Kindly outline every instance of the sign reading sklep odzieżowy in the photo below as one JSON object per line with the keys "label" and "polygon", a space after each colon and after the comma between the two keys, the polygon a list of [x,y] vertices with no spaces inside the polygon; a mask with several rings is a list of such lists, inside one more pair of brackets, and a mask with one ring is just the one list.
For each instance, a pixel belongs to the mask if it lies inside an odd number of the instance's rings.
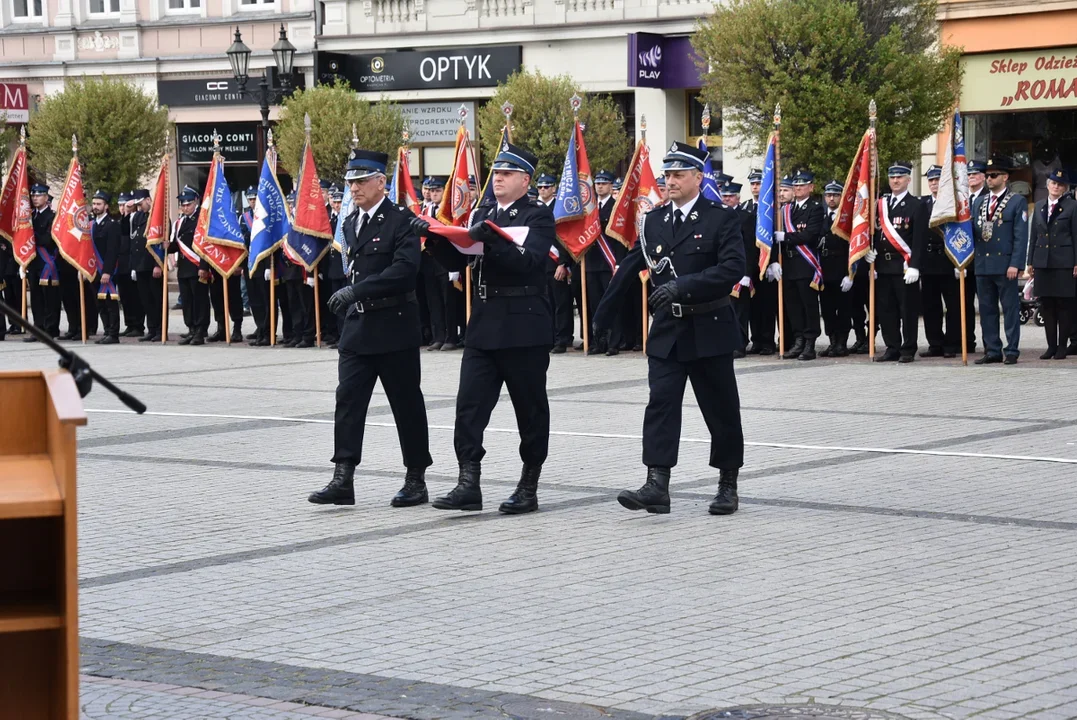
{"label": "sign reading sklep odzie\u017cowy", "polygon": [[465,48],[427,51],[407,51],[347,56],[344,73],[356,92],[398,90],[473,87],[490,87],[504,81],[522,65],[522,45]]}
{"label": "sign reading sklep odzie\u017cowy", "polygon": [[963,113],[999,111],[1038,110],[1069,107],[1077,107],[1077,47],[963,56],[964,73],[962,83],[960,107]]}

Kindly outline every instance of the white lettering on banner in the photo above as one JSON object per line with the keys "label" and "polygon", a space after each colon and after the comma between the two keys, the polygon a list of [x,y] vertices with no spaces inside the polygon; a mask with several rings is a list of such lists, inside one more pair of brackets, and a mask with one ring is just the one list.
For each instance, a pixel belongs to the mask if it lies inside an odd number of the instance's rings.
{"label": "white lettering on banner", "polygon": [[998,54],[965,56],[962,60],[964,68],[960,106],[963,112],[979,112],[1001,110],[1017,110],[1077,107],[1077,48],[1062,48],[1045,51],[1027,51]]}

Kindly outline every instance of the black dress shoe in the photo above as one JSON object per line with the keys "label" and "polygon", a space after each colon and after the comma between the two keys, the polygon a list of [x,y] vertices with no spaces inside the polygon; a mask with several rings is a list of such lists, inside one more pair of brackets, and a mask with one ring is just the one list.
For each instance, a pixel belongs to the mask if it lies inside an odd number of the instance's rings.
{"label": "black dress shoe", "polygon": [[737,483],[739,471],[735,470],[720,470],[720,479],[717,493],[707,509],[710,515],[727,515],[735,513],[739,507],[739,498],[737,492]]}
{"label": "black dress shoe", "polygon": [[648,467],[646,482],[636,491],[622,491],[617,498],[618,502],[624,507],[631,510],[645,510],[650,513],[659,514],[668,514],[670,510],[670,499],[668,489],[670,478],[670,469],[663,467]]}
{"label": "black dress shoe", "polygon": [[1017,356],[1013,355],[1006,355],[1003,361],[1005,365],[1013,365],[1017,364],[1018,360]]}
{"label": "black dress shoe", "polygon": [[241,332],[234,332],[230,335],[230,340],[232,344],[238,344],[244,342],[243,336]]}
{"label": "black dress shoe", "polygon": [[323,489],[312,493],[308,497],[308,502],[316,504],[351,505],[355,504],[353,483],[355,463],[351,462],[336,463],[332,479]]}
{"label": "black dress shoe", "polygon": [[551,354],[563,354],[567,351],[565,345],[556,345],[550,350]]}
{"label": "black dress shoe", "polygon": [[994,355],[986,355],[985,355],[973,362],[976,365],[996,364],[1004,362],[1003,361],[1002,357]]}
{"label": "black dress shoe", "polygon": [[902,354],[897,362],[904,364],[912,363],[915,359],[915,355],[909,354]]}
{"label": "black dress shoe", "polygon": [[791,349],[788,349],[783,359],[799,359],[800,354],[804,352],[805,342],[804,338],[798,338]]}
{"label": "black dress shoe", "polygon": [[67,332],[59,337],[60,340],[73,341],[79,338],[79,334],[72,332]]}
{"label": "black dress shoe", "polygon": [[476,461],[460,462],[458,482],[457,486],[445,496],[437,498],[431,503],[434,508],[446,510],[475,511],[482,511],[482,497],[480,485],[481,465]]}
{"label": "black dress shoe", "polygon": [[410,507],[428,503],[428,492],[425,480],[425,470],[421,468],[407,469],[403,488],[391,499],[391,507]]}
{"label": "black dress shoe", "polygon": [[100,345],[104,345],[119,344],[119,338],[115,335],[105,335],[100,339],[95,342],[95,344]]}
{"label": "black dress shoe", "polygon": [[596,345],[592,345],[588,350],[586,354],[589,356],[603,354],[605,351],[601,349]]}
{"label": "black dress shoe", "polygon": [[816,359],[817,355],[815,348],[816,341],[814,340],[807,340],[804,344],[801,353],[797,356],[797,360],[802,361],[810,361]]}
{"label": "black dress shoe", "polygon": [[427,346],[426,351],[437,351],[441,349],[444,343],[436,342]]}
{"label": "black dress shoe", "polygon": [[1067,357],[1068,351],[1064,348],[1060,348],[1054,356],[1054,360],[1065,360]]}
{"label": "black dress shoe", "polygon": [[879,357],[877,361],[882,362],[890,362],[899,360],[901,356],[900,351],[893,349],[887,349],[883,355]]}
{"label": "black dress shoe", "polygon": [[308,339],[303,339],[293,347],[300,348],[309,348],[315,346],[315,341]]}
{"label": "black dress shoe", "polygon": [[769,356],[775,354],[775,348],[773,347],[766,346],[761,348],[757,351],[759,355],[764,356]]}
{"label": "black dress shoe", "polygon": [[204,334],[198,334],[191,338],[190,345],[200,346],[206,344],[206,338]]}
{"label": "black dress shoe", "polygon": [[609,357],[615,356],[619,354],[620,350],[619,348],[611,347],[607,349],[605,354]]}
{"label": "black dress shoe", "polygon": [[123,337],[139,337],[146,333],[144,328],[129,328],[125,330],[126,331],[120,335]]}
{"label": "black dress shoe", "polygon": [[844,342],[839,341],[839,343],[834,347],[830,349],[830,355],[833,357],[845,357],[849,355],[849,349]]}
{"label": "black dress shoe", "polygon": [[330,349],[337,349],[338,347],[338,342],[332,342],[334,343],[330,343],[327,347]]}
{"label": "black dress shoe", "polygon": [[929,347],[925,350],[919,352],[919,356],[922,358],[943,357],[944,353],[942,349],[935,347]]}
{"label": "black dress shoe", "polygon": [[18,335],[25,334],[21,327],[13,325],[8,328],[8,334],[14,335]]}
{"label": "black dress shoe", "polygon": [[450,342],[446,342],[441,345],[440,350],[445,352],[457,350],[458,346],[454,343]]}
{"label": "black dress shoe", "polygon": [[256,331],[255,333],[251,333],[247,335],[246,336],[246,340],[250,341],[258,339],[258,334]]}
{"label": "black dress shoe", "polygon": [[635,352],[642,352],[643,348],[642,344],[641,343],[637,343],[632,346],[632,351]]}
{"label": "black dress shoe", "polygon": [[523,514],[538,511],[537,494],[537,486],[542,465],[533,465],[525,463],[516,490],[499,507],[499,512],[506,514]]}
{"label": "black dress shoe", "polygon": [[294,348],[302,341],[298,338],[294,337],[290,339],[283,342],[281,346],[289,348]]}
{"label": "black dress shoe", "polygon": [[1046,360],[1053,359],[1057,352],[1057,348],[1053,348],[1049,347],[1046,351],[1039,356],[1039,360]]}
{"label": "black dress shoe", "polygon": [[946,349],[943,353],[943,357],[947,359],[951,359],[957,357],[958,351],[950,349]]}
{"label": "black dress shoe", "polygon": [[193,337],[194,333],[190,331],[187,332],[180,335],[181,340],[182,339],[187,339]]}
{"label": "black dress shoe", "polygon": [[150,342],[155,340],[155,339],[159,341],[160,339],[159,335],[155,335],[152,333],[148,333],[139,338],[139,342]]}
{"label": "black dress shoe", "polygon": [[218,328],[218,330],[213,334],[205,338],[206,342],[214,343],[219,342],[223,342],[225,338],[224,332],[222,328]]}
{"label": "black dress shoe", "polygon": [[25,343],[28,343],[39,342],[38,338],[33,335],[29,335],[21,340]]}
{"label": "black dress shoe", "polygon": [[746,354],[760,354],[760,346],[756,343],[750,343],[746,349]]}
{"label": "black dress shoe", "polygon": [[194,336],[190,335],[182,335],[180,340],[178,342],[179,345],[188,345],[192,344],[194,340]]}
{"label": "black dress shoe", "polygon": [[832,356],[832,351],[834,346],[832,342],[828,347],[817,351],[817,356],[824,358]]}
{"label": "black dress shoe", "polygon": [[269,346],[270,344],[268,337],[256,337],[254,340],[248,343],[251,346],[262,347]]}
{"label": "black dress shoe", "polygon": [[747,356],[746,351],[738,349],[733,351],[733,359],[742,359]]}

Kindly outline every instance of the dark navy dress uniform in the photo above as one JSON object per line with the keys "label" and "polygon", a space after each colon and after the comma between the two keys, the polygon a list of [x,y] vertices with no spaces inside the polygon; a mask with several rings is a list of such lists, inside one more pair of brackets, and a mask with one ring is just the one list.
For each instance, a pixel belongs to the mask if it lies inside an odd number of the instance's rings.
{"label": "dark navy dress uniform", "polygon": [[[97,343],[107,344],[113,339],[118,342],[120,319],[120,307],[119,298],[109,292],[106,297],[98,294],[102,292],[102,275],[107,274],[114,283],[117,278],[121,240],[120,224],[106,212],[104,215],[94,219],[91,225],[91,237],[101,261],[100,271],[91,283],[103,330],[103,338]],[[104,199],[106,203],[111,202],[111,194],[99,190],[94,196],[95,199]]]}
{"label": "dark navy dress uniform", "polygon": [[[1039,298],[1048,348],[1040,359],[1064,359],[1068,354],[1067,337],[1075,318],[1077,287],[1073,273],[1077,265],[1077,201],[1068,195],[1064,195],[1054,202],[1047,198],[1037,203],[1031,219],[1031,235],[1027,264],[1032,270],[1034,281],[1034,294]],[[1064,170],[1058,169],[1048,178],[1069,185],[1069,179]]]}
{"label": "dark navy dress uniform", "polygon": [[[194,235],[197,224],[197,212],[190,215],[183,215],[173,224],[173,232],[168,250],[179,254],[176,266],[176,277],[178,282],[184,322],[187,328],[187,333],[181,337],[181,344],[204,344],[208,330],[210,310],[210,302],[208,285],[200,280],[200,271],[210,271],[209,264],[203,259],[193,263],[180,248],[181,244],[193,252]],[[176,197],[182,203],[198,200],[198,194],[188,186]]]}
{"label": "dark navy dress uniform", "polygon": [[[55,215],[54,211],[48,204],[41,209],[33,208],[31,218],[37,250],[37,256],[28,266],[28,281],[35,324],[49,333],[51,337],[59,337],[61,297],[58,273],[60,264],[66,264],[59,254],[54,240],[51,235],[51,228]],[[34,185],[31,189],[31,194],[48,196],[48,187],[41,185]],[[44,278],[47,256],[53,269],[51,278]],[[31,334],[27,339],[34,338]]]}
{"label": "dark navy dress uniform", "polygon": [[[651,270],[650,279],[655,288],[649,298],[653,317],[647,344],[649,395],[643,426],[643,462],[648,468],[647,482],[639,491],[622,493],[618,500],[626,507],[660,513],[669,512],[668,482],[671,468],[677,464],[681,432],[683,393],[689,379],[711,434],[710,465],[723,471],[719,494],[725,500],[712,506],[712,514],[727,514],[736,510],[736,478],[743,461],[744,444],[737,387],[732,354],[741,347],[741,333],[730,297],[734,285],[747,273],[740,219],[736,211],[698,195],[680,208],[673,201],[649,213],[644,220],[644,231],[640,241],[625,258],[594,318],[596,334],[610,328],[631,285],[638,281],[638,273],[657,262],[662,271]],[[675,142],[664,160],[665,171],[702,170],[705,154],[693,146]]]}
{"label": "dark navy dress uniform", "polygon": [[[955,266],[946,253],[943,229],[930,227],[926,230],[924,251],[920,265],[922,308],[925,332],[928,348],[920,353],[922,357],[942,356],[954,358],[961,348],[961,318],[959,281],[954,273]],[[926,216],[930,219],[935,201],[934,196],[928,195],[921,198]],[[937,165],[928,171],[929,180],[936,173]],[[966,288],[967,292],[972,292],[972,288]]]}
{"label": "dark navy dress uniform", "polygon": [[[125,326],[124,337],[144,335],[146,323],[146,315],[137,286],[136,279],[131,276],[133,268],[132,259],[132,230],[133,211],[121,215],[118,222],[120,231],[120,248],[118,256],[116,280]],[[118,200],[123,210],[127,210],[136,192],[132,192],[121,193]]]}
{"label": "dark navy dress uniform", "polygon": [[[745,253],[746,273],[750,283],[740,288],[737,297],[732,299],[741,332],[741,344],[736,355],[740,357],[746,354],[750,331],[751,316],[754,299],[752,289],[760,283],[756,278],[758,265],[759,249],[755,242],[755,215],[739,203],[735,209],[741,228],[741,235]],[[734,196],[738,198],[743,186],[737,183],[727,182],[719,188],[724,201],[727,197]]]}
{"label": "dark navy dress uniform", "polygon": [[[823,327],[831,344],[821,355],[831,357],[841,357],[848,354],[848,339],[851,326],[852,297],[849,291],[843,291],[842,282],[848,275],[849,242],[832,232],[832,227],[837,211],[825,206],[823,220],[823,231],[819,246],[819,258],[823,273],[824,286],[819,296]],[[824,188],[826,194],[841,194],[844,188],[840,183],[833,181]]]}
{"label": "dark navy dress uniform", "polygon": [[[811,263],[803,257],[798,246],[803,248],[818,258],[818,246],[824,227],[824,206],[816,197],[809,197],[804,200],[791,202],[790,215],[792,226],[785,229],[781,249],[783,254],[782,281],[784,285],[784,301],[786,314],[795,343],[785,357],[792,359],[815,359],[815,343],[821,333],[819,302],[819,291],[812,287],[815,270]],[[802,171],[792,178],[794,186],[810,184],[815,180],[812,174]]]}
{"label": "dark navy dress uniform", "polygon": [[[149,216],[146,211],[137,210],[130,214],[130,258],[131,268],[135,273],[136,289],[140,297],[141,306],[145,316],[146,333],[141,339],[147,341],[161,340],[163,301],[163,292],[161,276],[158,263],[153,252],[146,247],[146,234]],[[139,202],[150,197],[148,189],[137,189],[133,194],[135,200]],[[158,270],[157,278],[153,275]]]}
{"label": "dark navy dress uniform", "polygon": [[[907,269],[903,254],[883,235],[881,218],[874,239],[874,249],[877,254],[873,267],[878,276],[876,280],[876,300],[880,327],[887,350],[881,359],[909,362],[916,356],[918,337],[920,305],[919,281],[907,285],[905,274],[906,269],[919,271],[924,248],[928,217],[923,204],[918,198],[907,192],[897,199],[889,194],[883,195],[881,212],[885,212],[897,233],[909,248],[910,256]],[[898,163],[890,168],[890,174],[910,174],[912,165]]]}

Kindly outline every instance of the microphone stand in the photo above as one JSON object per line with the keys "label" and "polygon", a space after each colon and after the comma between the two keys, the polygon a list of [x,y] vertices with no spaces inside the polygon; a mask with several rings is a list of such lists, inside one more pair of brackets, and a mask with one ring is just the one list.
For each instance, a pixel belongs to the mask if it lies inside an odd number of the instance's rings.
{"label": "microphone stand", "polygon": [[147,408],[143,403],[133,396],[122,390],[91,368],[84,359],[62,346],[46,333],[23,318],[20,313],[0,299],[0,311],[18,325],[54,351],[60,356],[59,366],[70,372],[81,397],[87,397],[95,380],[111,392],[125,405],[138,414],[144,413]]}

